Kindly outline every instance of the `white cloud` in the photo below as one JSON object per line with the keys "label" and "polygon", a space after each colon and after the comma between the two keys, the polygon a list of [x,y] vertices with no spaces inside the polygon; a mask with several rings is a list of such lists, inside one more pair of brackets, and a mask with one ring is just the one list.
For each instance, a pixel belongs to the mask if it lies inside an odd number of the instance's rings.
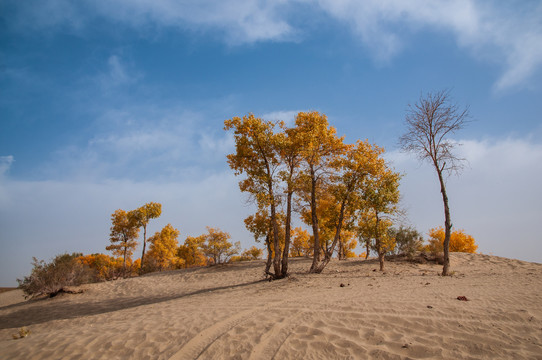
{"label": "white cloud", "polygon": [[179,106],[155,105],[142,103],[115,109],[105,110],[92,125],[94,135],[85,143],[73,144],[59,148],[53,155],[52,159],[41,170],[47,179],[130,179],[138,181],[149,180],[164,182],[209,174],[214,171],[226,168],[226,154],[233,149],[233,138],[222,130],[221,123],[217,124],[216,116],[203,112],[187,110]]}
{"label": "white cloud", "polygon": [[[447,184],[453,223],[456,228],[463,228],[468,233],[474,236],[481,252],[533,261],[542,262],[542,254],[540,246],[542,239],[538,225],[542,215],[542,209],[538,203],[542,196],[542,188],[539,184],[542,173],[542,144],[526,139],[509,138],[503,140],[463,141],[463,146],[458,149],[458,155],[466,158],[469,164],[460,175],[448,178]],[[392,151],[388,156],[397,170],[405,173],[401,186],[403,201],[412,222],[420,231],[426,233],[427,229],[444,224],[444,214],[441,195],[436,174],[428,165],[420,165],[414,157]]]}
{"label": "white cloud", "polygon": [[233,43],[248,43],[265,40],[281,40],[293,36],[293,29],[283,17],[281,10],[289,2],[284,0],[269,2],[264,2],[256,0],[231,0],[227,1],[205,0],[190,0],[186,1],[166,0],[136,0],[96,1],[82,0],[75,3],[64,0],[49,0],[45,1],[25,1],[23,5],[19,5],[19,10],[17,20],[18,26],[22,27],[26,25],[25,20],[31,19],[33,27],[53,27],[68,26],[78,30],[85,26],[95,17],[102,17],[146,31],[150,27],[175,27],[183,30],[198,31],[211,29],[222,33],[227,41]]}
{"label": "white cloud", "polygon": [[301,110],[291,110],[287,111],[276,111],[268,113],[266,113],[260,116],[263,119],[270,121],[284,121],[286,125],[291,126],[295,124],[295,119],[297,115]]}
{"label": "white cloud", "polygon": [[[427,0],[404,1],[400,0],[284,0],[269,2],[254,0],[192,0],[188,1],[154,0],[80,1],[76,3],[63,0],[43,1],[26,1],[18,6],[13,20],[26,29],[29,22],[35,27],[54,27],[67,26],[80,31],[86,27],[94,17],[104,18],[141,30],[147,37],[150,29],[173,28],[196,33],[213,33],[231,44],[253,43],[260,41],[296,41],[309,30],[305,25],[322,21],[321,13],[336,21],[347,24],[369,50],[378,63],[389,63],[408,43],[407,35],[428,30],[452,33],[458,44],[482,61],[502,65],[503,71],[494,88],[498,91],[529,85],[530,78],[539,72],[542,62],[542,4],[536,2],[516,1],[503,3],[480,0],[439,1]],[[294,21],[302,16],[305,21]]]}
{"label": "white cloud", "polygon": [[407,1],[395,0],[383,1],[373,0],[369,1],[343,0],[318,0],[319,5],[334,18],[347,22],[360,37],[364,44],[369,47],[377,60],[387,62],[405,46],[406,40],[401,38],[401,33],[408,29],[407,33],[424,30],[430,28],[454,34],[459,45],[467,49],[475,56],[491,63],[498,63],[505,69],[495,85],[495,89],[499,91],[524,85],[539,70],[542,63],[542,4],[513,2],[513,4],[497,6],[493,3],[472,0],[452,1],[435,1],[425,0]]}

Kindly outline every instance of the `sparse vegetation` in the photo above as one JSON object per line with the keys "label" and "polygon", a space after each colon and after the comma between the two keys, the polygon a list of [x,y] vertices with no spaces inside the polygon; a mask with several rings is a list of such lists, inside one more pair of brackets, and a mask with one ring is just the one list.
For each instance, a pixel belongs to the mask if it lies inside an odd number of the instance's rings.
{"label": "sparse vegetation", "polygon": [[23,290],[27,297],[35,297],[45,295],[52,297],[56,295],[66,287],[71,286],[77,286],[86,283],[91,282],[93,278],[91,269],[77,259],[83,255],[79,253],[67,254],[57,255],[51,262],[47,263],[34,257],[32,262],[33,268],[31,274],[22,280],[18,279],[19,288]]}
{"label": "sparse vegetation", "polygon": [[[385,255],[403,256],[412,261],[438,261],[444,264],[443,275],[448,273],[448,251],[475,252],[477,248],[472,237],[460,231],[450,236],[450,217],[442,174],[458,169],[457,158],[448,152],[455,145],[443,137],[459,129],[468,113],[448,104],[448,92],[440,92],[421,99],[419,103],[411,107],[406,119],[411,130],[400,139],[405,150],[418,152],[421,158],[432,160],[439,176],[445,209],[445,228],[430,229],[430,243],[423,248],[421,235],[414,229],[405,227],[394,228],[394,222],[402,212],[399,206],[399,182],[402,176],[391,168],[382,155],[385,150],[366,140],[347,145],[328,122],[326,115],[316,112],[298,113],[294,126],[288,127],[282,122],[275,123],[258,118],[251,114],[242,118],[236,117],[225,121],[225,130],[233,130],[236,152],[227,156],[229,165],[237,175],[246,175],[239,183],[241,191],[248,192],[259,210],[244,221],[257,242],[264,238],[267,252],[266,275],[278,280],[288,275],[288,256],[313,257],[310,272],[320,274],[335,253],[340,260],[357,256],[354,252],[359,242],[366,250],[363,256],[367,258],[371,249],[378,255],[380,270],[384,270]],[[151,202],[129,212],[118,208],[111,216],[110,243],[106,248],[115,256],[100,254],[61,254],[48,263],[34,258],[32,274],[17,282],[27,296],[55,295],[66,287],[91,282],[110,280],[150,272],[257,259],[262,258],[263,250],[254,246],[238,255],[241,251],[240,242],[231,243],[229,233],[207,226],[208,233],[195,237],[190,236],[179,246],[177,240],[180,232],[170,224],[147,239],[147,223],[161,215],[162,207],[160,203]],[[291,228],[292,215],[294,211],[300,215],[300,220],[313,229],[311,234],[301,227]],[[435,127],[442,132],[439,138],[427,139],[428,145],[417,136]],[[141,227],[143,231],[141,259],[132,260]],[[151,247],[146,254],[146,243]]]}
{"label": "sparse vegetation", "polygon": [[31,332],[30,330],[25,327],[21,327],[16,334],[12,334],[12,338],[15,340],[24,338],[28,336]]}

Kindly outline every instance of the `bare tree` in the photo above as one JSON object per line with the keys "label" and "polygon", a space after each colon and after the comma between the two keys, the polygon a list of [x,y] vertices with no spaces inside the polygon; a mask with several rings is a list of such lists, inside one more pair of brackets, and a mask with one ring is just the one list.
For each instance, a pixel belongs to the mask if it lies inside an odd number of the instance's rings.
{"label": "bare tree", "polygon": [[444,260],[442,276],[446,276],[449,272],[449,244],[452,225],[450,215],[449,205],[446,190],[445,177],[460,170],[464,159],[459,158],[451,152],[458,143],[447,138],[448,136],[463,128],[468,118],[468,108],[461,109],[451,101],[449,90],[429,93],[425,96],[421,95],[416,105],[409,105],[405,119],[407,124],[407,132],[398,140],[403,151],[416,153],[420,160],[426,160],[434,166],[438,176],[444,205],[445,221]]}

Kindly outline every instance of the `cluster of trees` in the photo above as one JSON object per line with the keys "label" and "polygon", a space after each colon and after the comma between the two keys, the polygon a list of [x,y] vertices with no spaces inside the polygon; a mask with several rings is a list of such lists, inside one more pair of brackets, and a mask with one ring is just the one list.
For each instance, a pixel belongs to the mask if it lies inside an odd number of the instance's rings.
{"label": "cluster of trees", "polygon": [[126,215],[120,216],[118,214],[130,214],[118,209],[112,216],[111,241],[115,247],[106,247],[117,257],[98,253],[85,256],[81,253],[65,254],[58,255],[49,262],[33,258],[33,268],[31,274],[18,281],[20,287],[27,296],[35,297],[42,295],[53,296],[62,291],[67,291],[68,287],[88,283],[111,280],[141,274],[141,272],[150,272],[216,264],[234,261],[252,260],[261,258],[263,251],[254,246],[240,253],[240,242],[232,244],[228,233],[216,228],[207,227],[207,233],[196,237],[188,236],[182,245],[178,245],[179,231],[169,224],[146,240],[150,245],[145,257],[145,265],[141,264],[141,257],[132,262],[132,255],[136,244],[135,237],[136,231]]}
{"label": "cluster of trees", "polygon": [[[435,256],[443,253],[445,237],[445,232],[442,226],[430,229],[428,233],[429,237],[427,245],[422,236],[415,228],[400,226],[399,228],[391,227],[388,231],[386,235],[391,241],[393,245],[387,254],[392,255],[403,255],[409,258],[413,258],[416,253],[423,252],[429,253]],[[464,230],[458,229],[450,233],[450,240],[449,244],[451,252],[458,252],[475,253],[478,247],[475,242],[475,239],[470,235],[466,234]],[[366,253],[368,257],[370,247]]]}
{"label": "cluster of trees", "polygon": [[288,260],[292,235],[291,222],[294,209],[300,215],[300,219],[312,228],[312,264],[309,272],[320,273],[325,267],[338,247],[342,257],[347,255],[352,246],[353,234],[363,231],[367,238],[373,239],[382,270],[384,266],[384,255],[389,248],[385,234],[398,210],[400,176],[387,165],[382,156],[383,149],[365,140],[350,144],[344,142],[344,137],[337,136],[335,128],[330,126],[326,116],[317,112],[301,112],[296,117],[294,127],[288,127],[282,122],[276,123],[258,118],[251,114],[243,117],[236,117],[225,121],[225,130],[233,130],[235,142],[235,152],[227,156],[229,165],[237,175],[245,175],[239,184],[241,191],[249,193],[250,197],[257,205],[259,211],[245,220],[245,224],[257,239],[264,239],[268,251],[267,274],[276,279],[285,277],[288,272]]}
{"label": "cluster of trees", "polygon": [[[287,277],[289,255],[313,257],[310,272],[320,274],[336,251],[339,258],[351,257],[358,240],[366,246],[365,257],[372,250],[378,255],[380,270],[384,270],[384,255],[400,252],[410,256],[420,250],[444,254],[442,275],[449,274],[449,251],[475,252],[477,248],[473,238],[460,230],[453,232],[445,180],[446,176],[461,169],[461,159],[452,154],[456,143],[447,137],[464,127],[469,109],[461,109],[451,102],[448,90],[422,95],[416,104],[409,106],[406,118],[407,131],[400,139],[402,150],[414,153],[431,164],[437,173],[444,207],[444,227],[431,229],[429,244],[423,247],[423,240],[416,230],[402,227],[394,228],[393,221],[398,212],[400,174],[392,170],[383,159],[383,149],[365,140],[347,144],[329,124],[326,116],[315,111],[297,113],[294,126],[289,127],[283,122],[272,122],[253,116],[235,117],[224,122],[224,130],[234,130],[235,152],[226,156],[236,175],[245,175],[239,183],[241,191],[246,192],[257,206],[257,212],[245,219],[245,224],[257,241],[264,240],[268,253],[265,273],[275,279]],[[28,294],[53,293],[63,288],[59,284],[72,285],[92,280],[105,280],[150,271],[221,263],[231,260],[255,259],[262,255],[262,250],[254,247],[240,254],[240,243],[229,243],[230,235],[217,229],[208,228],[208,233],[197,237],[187,237],[183,245],[178,246],[179,231],[169,224],[147,239],[147,224],[161,215],[161,204],[152,202],[132,211],[117,210],[112,215],[109,251],[116,257],[100,254],[62,254],[49,263],[34,259],[32,274],[19,281],[20,287]],[[294,211],[304,223],[311,228],[312,234],[298,227],[292,229],[292,218]],[[132,262],[132,256],[138,244],[137,239],[143,228],[142,257]],[[147,242],[151,247],[146,255]]]}
{"label": "cluster of trees", "polygon": [[147,241],[146,232],[148,223],[151,219],[158,218],[161,214],[161,204],[150,202],[134,210],[128,211],[119,209],[114,212],[111,217],[112,223],[110,235],[110,239],[111,245],[107,246],[105,250],[112,251],[114,255],[123,257],[123,267],[125,275],[127,271],[127,259],[130,259],[138,244],[137,239],[141,228],[143,228],[142,254],[139,266],[139,273],[143,271]]}
{"label": "cluster of trees", "polygon": [[[207,227],[208,233],[196,237],[188,236],[183,244],[179,246],[178,239],[180,231],[169,224],[147,239],[146,234],[146,228],[149,220],[161,216],[161,204],[150,202],[137,209],[129,211],[118,209],[111,216],[112,223],[110,237],[111,245],[107,246],[106,250],[112,251],[113,255],[122,257],[123,276],[131,275],[137,268],[139,273],[157,271],[209,264],[219,264],[229,261],[232,256],[239,254],[240,250],[240,242],[233,244],[229,241],[231,237],[228,233],[216,228]],[[132,255],[138,244],[137,239],[141,228],[143,228],[143,251],[140,259],[132,262]],[[243,260],[260,256],[259,249],[255,248],[246,251],[235,259]],[[144,252],[148,242],[150,244],[148,252]]]}
{"label": "cluster of trees", "polygon": [[[380,270],[384,270],[384,254],[394,251],[397,241],[392,229],[394,216],[398,213],[400,175],[387,166],[382,157],[383,149],[364,140],[351,144],[344,143],[344,137],[338,137],[335,128],[330,126],[325,115],[315,112],[298,112],[294,126],[289,127],[283,122],[272,122],[250,115],[225,120],[224,130],[234,130],[235,152],[226,156],[236,175],[245,175],[239,183],[241,191],[247,192],[258,208],[257,213],[246,219],[245,224],[257,240],[264,239],[269,254],[265,273],[278,280],[287,275],[289,254],[293,231],[291,225],[294,208],[303,222],[312,228],[312,236],[308,238],[304,234],[298,238],[293,251],[300,255],[304,244],[312,240],[312,264],[309,272],[318,273],[324,269],[338,246],[339,257],[347,256],[354,234],[365,242],[368,254],[370,246],[378,254]],[[421,95],[418,102],[409,106],[405,119],[407,130],[399,140],[402,150],[414,153],[422,160],[427,160],[437,172],[445,214],[442,247],[437,240],[431,243],[432,249],[442,249],[444,256],[442,275],[448,275],[452,226],[445,180],[446,176],[461,169],[461,159],[454,155],[453,150],[457,143],[448,139],[448,136],[463,128],[468,117],[468,108],[461,109],[451,101],[448,90]]]}
{"label": "cluster of trees", "polygon": [[[116,257],[104,254],[83,255],[79,253],[57,255],[50,263],[33,258],[33,269],[30,275],[18,280],[20,288],[29,296],[49,295],[53,296],[62,291],[69,291],[68,287],[93,282],[105,281],[138,274],[140,267],[140,259],[132,260],[131,256],[123,257]],[[239,253],[240,243],[231,244],[229,234],[217,229],[209,228],[207,233],[196,237],[188,236],[182,245],[177,246],[179,231],[168,224],[162,231],[156,233],[148,240],[151,245],[148,253],[146,271],[159,271],[169,269],[184,268],[229,262],[260,259],[264,251],[254,246]],[[413,228],[402,226],[398,228],[390,227],[384,237],[394,244],[385,255],[401,254],[412,258],[419,250],[435,254],[442,253],[445,236],[444,228],[440,227],[429,229],[429,243],[424,245],[422,236]],[[292,241],[290,245],[290,253],[292,257],[313,257],[314,239],[307,230],[297,227],[292,230]],[[473,237],[460,230],[451,232],[450,250],[454,252],[474,252],[478,249]],[[339,259],[357,256],[353,251],[357,243],[351,232],[342,242],[344,248],[339,247],[338,252]],[[367,257],[370,251],[375,249],[375,244],[367,242],[368,247],[363,256]],[[284,241],[284,231],[280,237]],[[284,245],[282,240],[281,249]]]}

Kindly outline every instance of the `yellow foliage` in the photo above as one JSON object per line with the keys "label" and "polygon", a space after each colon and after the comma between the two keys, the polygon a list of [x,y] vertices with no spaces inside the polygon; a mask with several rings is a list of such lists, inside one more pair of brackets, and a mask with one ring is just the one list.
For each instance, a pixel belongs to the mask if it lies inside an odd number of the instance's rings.
{"label": "yellow foliage", "polygon": [[150,259],[149,262],[154,263],[158,270],[171,269],[178,268],[179,264],[176,255],[178,243],[177,238],[180,232],[170,224],[167,224],[160,232],[156,232],[148,241],[151,243],[148,255]]}
{"label": "yellow foliage", "polygon": [[[391,237],[387,234],[387,230],[386,232],[383,232],[383,234],[380,239],[380,245],[383,253],[387,253],[392,252],[395,250],[396,244],[395,238]],[[391,226],[390,224],[388,227]]]}
{"label": "yellow foliage", "polygon": [[339,247],[339,259],[348,258],[352,258],[358,256],[354,252],[354,250],[357,246],[358,243],[355,237],[353,232],[343,230],[341,233]]}
{"label": "yellow foliage", "polygon": [[254,246],[250,247],[252,248],[246,250],[242,252],[241,257],[248,260],[254,260],[259,259],[261,258],[263,254],[263,250]]}
{"label": "yellow foliage", "polygon": [[229,261],[230,257],[238,253],[240,249],[240,242],[233,244],[228,241],[231,237],[229,233],[219,230],[221,229],[208,227],[207,226],[208,234],[202,235],[205,240],[205,242],[200,246],[204,254],[210,259],[213,264],[220,264]]}
{"label": "yellow foliage", "polygon": [[177,251],[177,256],[182,262],[182,267],[187,268],[197,266],[202,266],[206,265],[207,259],[201,250],[201,247],[205,241],[205,235],[200,235],[202,236],[196,237],[188,236],[185,240],[184,244],[180,246]]}
{"label": "yellow foliage", "polygon": [[308,257],[312,254],[313,250],[313,246],[310,241],[311,237],[308,231],[303,229],[299,227],[297,227],[291,230],[291,236],[290,253],[292,257],[299,257],[303,256]]}
{"label": "yellow foliage", "polygon": [[138,235],[139,231],[137,220],[133,215],[132,212],[127,212],[121,209],[117,209],[111,216],[112,224],[110,231],[110,239],[111,245],[107,246],[105,250],[112,251],[113,255],[124,257],[123,258],[124,266],[126,266],[126,262],[130,260],[133,253],[137,245],[136,239]]}
{"label": "yellow foliage", "polygon": [[124,267],[124,263],[123,258],[118,257],[118,258],[103,254],[93,254],[89,255],[81,256],[76,259],[82,264],[89,267],[94,272],[94,281],[102,281],[115,279],[122,276],[132,275],[134,269],[132,267],[131,261],[129,258],[126,263],[127,267],[125,272]]}
{"label": "yellow foliage", "polygon": [[[460,229],[452,232],[450,236],[450,240],[449,249],[450,252],[458,252],[475,253],[478,247],[475,243],[475,239],[471,235],[465,234],[464,230]],[[433,228],[429,230],[429,244],[425,246],[425,250],[432,253],[436,253],[443,252],[443,246],[444,242],[445,234],[444,228],[441,226],[437,228]]]}

